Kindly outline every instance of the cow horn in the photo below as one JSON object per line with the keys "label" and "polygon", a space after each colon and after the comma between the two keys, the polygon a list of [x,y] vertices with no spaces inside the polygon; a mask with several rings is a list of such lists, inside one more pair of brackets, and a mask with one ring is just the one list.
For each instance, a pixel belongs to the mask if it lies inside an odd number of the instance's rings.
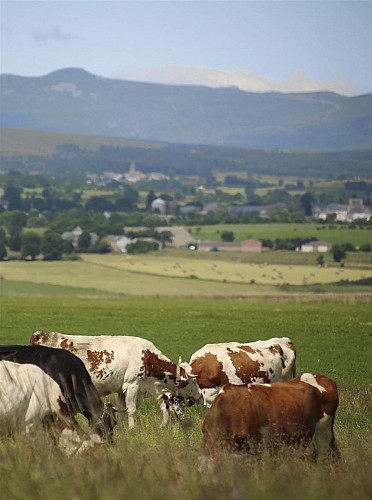
{"label": "cow horn", "polygon": [[180,356],[178,361],[176,373],[176,382],[177,384],[180,380],[181,371],[180,370],[180,364],[182,363],[181,356]]}

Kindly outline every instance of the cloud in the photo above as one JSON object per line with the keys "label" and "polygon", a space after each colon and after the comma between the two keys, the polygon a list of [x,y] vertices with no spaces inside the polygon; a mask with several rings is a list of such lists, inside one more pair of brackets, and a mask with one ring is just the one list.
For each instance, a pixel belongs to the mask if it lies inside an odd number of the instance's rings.
{"label": "cloud", "polygon": [[56,26],[51,29],[44,31],[39,31],[33,34],[34,40],[39,43],[54,42],[63,42],[72,40],[74,38],[72,35],[64,34],[60,27]]}
{"label": "cloud", "polygon": [[298,92],[331,91],[344,95],[354,95],[358,94],[358,90],[352,83],[345,79],[336,75],[326,79],[316,79],[300,73],[293,74],[287,79],[278,83],[264,78],[260,76],[246,73],[242,71],[236,71],[231,73],[218,70],[176,65],[176,63],[162,68],[139,72],[132,74],[126,78],[132,80],[144,81],[167,84],[186,85],[204,85],[210,87],[235,87],[247,92]]}

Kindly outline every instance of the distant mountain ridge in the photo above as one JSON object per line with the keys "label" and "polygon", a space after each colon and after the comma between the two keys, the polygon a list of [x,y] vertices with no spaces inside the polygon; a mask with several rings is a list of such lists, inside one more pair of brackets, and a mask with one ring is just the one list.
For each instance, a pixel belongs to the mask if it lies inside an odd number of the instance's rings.
{"label": "distant mountain ridge", "polygon": [[166,85],[109,79],[93,75],[81,69],[69,68],[56,71],[41,77],[25,77],[4,74],[0,76],[1,90],[1,127],[24,128],[153,141],[193,144],[204,144],[254,148],[305,149],[359,149],[371,147],[372,94],[348,97],[329,92],[284,94],[280,93],[257,93],[245,92],[235,88],[213,88],[197,86]]}

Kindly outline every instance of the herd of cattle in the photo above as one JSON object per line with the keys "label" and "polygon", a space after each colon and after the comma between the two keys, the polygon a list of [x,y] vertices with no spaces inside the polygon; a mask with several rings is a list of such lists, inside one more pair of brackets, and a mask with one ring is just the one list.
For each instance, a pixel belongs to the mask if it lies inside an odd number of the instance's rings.
{"label": "herd of cattle", "polygon": [[[208,408],[202,427],[203,436],[202,447],[203,456],[212,457],[219,449],[237,452],[256,452],[264,442],[274,449],[281,443],[306,448],[315,459],[321,455],[338,457],[339,453],[333,433],[334,418],[338,405],[338,394],[335,382],[323,375],[305,373],[295,379],[296,348],[289,338],[278,338],[248,343],[232,342],[206,345],[192,355],[189,363],[183,362],[174,363],[164,355],[148,340],[130,336],[105,336],[67,335],[55,332],[36,331],[32,334],[29,346],[7,345],[0,346],[0,432],[28,431],[41,422],[54,425],[60,432],[60,443],[65,443],[65,449],[77,452],[99,443],[112,440],[114,426],[127,414],[129,427],[134,428],[137,402],[149,396],[157,396],[162,412],[161,426],[165,426],[170,418],[182,418],[185,407],[196,403],[203,404]],[[89,434],[83,432],[75,417],[80,412],[89,422]],[[118,394],[117,408],[100,398],[112,394]]]}

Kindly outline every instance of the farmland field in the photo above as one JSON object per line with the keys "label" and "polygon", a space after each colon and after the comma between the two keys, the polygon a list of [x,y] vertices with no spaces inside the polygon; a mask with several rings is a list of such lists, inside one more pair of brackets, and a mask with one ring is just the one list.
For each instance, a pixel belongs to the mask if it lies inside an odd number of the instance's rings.
{"label": "farmland field", "polygon": [[356,246],[372,243],[371,229],[357,228],[351,228],[348,226],[343,226],[333,225],[331,229],[328,224],[318,224],[314,223],[298,224],[276,223],[267,223],[263,224],[220,224],[207,226],[191,227],[187,228],[196,239],[207,240],[214,240],[221,241],[220,233],[224,231],[233,231],[235,236],[235,241],[241,241],[247,238],[266,239],[274,240],[278,238],[314,238],[334,244],[340,244],[348,242]]}
{"label": "farmland field", "polygon": [[[6,295],[22,293],[22,283],[25,284],[24,294],[39,294],[52,293],[48,286],[54,287],[54,294],[60,295],[76,289],[76,294],[114,294],[129,296],[154,296],[215,297],[225,298],[273,295],[284,295],[290,291],[287,286],[302,287],[297,292],[304,296],[308,293],[334,291],[337,286],[331,284],[342,281],[348,283],[372,277],[372,269],[369,264],[348,266],[343,268],[331,266],[320,268],[314,264],[297,264],[261,262],[256,263],[245,260],[247,256],[220,254],[215,256],[209,253],[175,252],[169,250],[143,255],[110,254],[106,255],[84,254],[80,261],[34,262],[15,261],[1,262],[0,294]],[[354,293],[358,291],[368,292],[372,288],[360,286],[354,289],[348,285],[348,290],[343,290],[339,287],[339,291]]]}
{"label": "farmland field", "polygon": [[[93,449],[80,456],[67,457],[41,434],[0,438],[0,496],[12,500],[62,500],[74,498],[108,500],[119,498],[160,500],[169,496],[181,499],[289,499],[368,499],[372,486],[370,474],[372,426],[371,390],[372,370],[370,360],[372,339],[371,287],[366,286],[336,286],[330,282],[372,275],[370,263],[351,265],[343,269],[333,266],[321,270],[300,254],[293,266],[282,256],[280,262],[251,262],[251,256],[166,251],[142,256],[85,254],[81,261],[37,262],[10,261],[1,263],[0,300],[0,344],[27,344],[32,332],[38,329],[53,330],[73,334],[94,334],[133,335],[149,339],[175,362],[180,355],[184,361],[205,343],[234,340],[243,341],[289,336],[297,346],[297,373],[305,371],[323,373],[337,380],[340,394],[340,405],[335,425],[335,432],[343,459],[337,467],[310,464],[285,450],[279,457],[264,456],[260,462],[253,457],[234,459],[221,457],[217,470],[200,473],[197,467],[202,437],[201,426],[206,410],[198,405],[187,409],[185,420],[159,432],[161,414],[156,402],[150,399],[138,405],[137,427],[130,432],[125,424],[115,430],[114,443]],[[300,283],[303,273],[319,281],[319,285],[293,285],[283,290],[273,280],[260,283],[263,273],[278,278],[280,273],[293,283]]]}
{"label": "farmland field", "polygon": [[372,480],[370,475],[372,426],[370,353],[372,349],[372,321],[370,304],[300,304],[265,304],[240,300],[228,300],[117,298],[78,298],[2,297],[0,304],[0,338],[2,343],[27,343],[32,332],[37,329],[55,330],[67,333],[114,334],[136,335],[150,339],[175,362],[180,354],[186,361],[194,351],[205,343],[230,340],[247,341],[280,336],[290,336],[298,347],[297,370],[323,373],[337,380],[340,394],[340,405],[336,419],[335,434],[343,457],[338,467],[311,464],[286,451],[277,457],[264,456],[262,460],[222,457],[216,471],[198,472],[197,465],[202,436],[200,428],[205,410],[199,406],[187,409],[185,420],[159,432],[160,412],[152,399],[139,405],[137,428],[130,432],[126,427],[116,429],[113,445],[103,445],[80,456],[66,457],[40,434],[0,439],[0,496],[9,499],[68,499],[73,498],[110,500],[114,498],[147,499],[161,499],[171,496],[181,499],[286,499],[290,498],[315,499],[370,499]]}

